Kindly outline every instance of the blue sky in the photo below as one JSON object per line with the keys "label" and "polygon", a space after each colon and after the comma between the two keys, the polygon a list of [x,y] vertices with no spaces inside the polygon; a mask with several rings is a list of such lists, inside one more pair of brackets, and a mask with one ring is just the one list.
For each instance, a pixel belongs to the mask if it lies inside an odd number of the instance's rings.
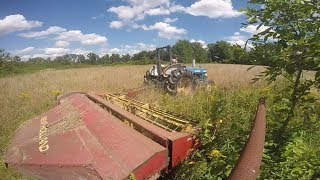
{"label": "blue sky", "polygon": [[220,40],[225,40],[235,44],[243,45],[247,38],[257,31],[255,26],[250,26],[246,28],[241,28],[241,23],[246,20],[244,15],[237,10],[248,5],[246,0],[154,0],[58,0],[51,1],[47,0],[1,0],[0,13],[0,48],[4,48],[11,53],[26,58],[39,56],[44,57],[53,57],[69,53],[85,54],[92,52],[101,55],[108,53],[132,54],[142,50],[150,50],[156,47],[174,43],[179,39],[186,39],[192,41],[198,41],[204,45]]}

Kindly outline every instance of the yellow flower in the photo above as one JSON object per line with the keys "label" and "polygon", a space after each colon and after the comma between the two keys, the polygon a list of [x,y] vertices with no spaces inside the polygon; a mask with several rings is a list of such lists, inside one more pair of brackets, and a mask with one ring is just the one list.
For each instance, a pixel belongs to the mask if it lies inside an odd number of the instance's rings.
{"label": "yellow flower", "polygon": [[60,95],[60,90],[55,90],[57,89],[51,91],[54,96],[56,97]]}
{"label": "yellow flower", "polygon": [[262,89],[263,92],[267,92],[271,91],[271,88],[270,87],[266,87]]}
{"label": "yellow flower", "polygon": [[224,120],[219,120],[219,123],[222,123],[223,121]]}
{"label": "yellow flower", "polygon": [[196,163],[197,162],[192,161],[188,163],[188,165],[192,165]]}
{"label": "yellow flower", "polygon": [[216,156],[220,156],[221,154],[219,150],[217,150],[215,149],[211,151],[210,155],[211,157]]}
{"label": "yellow flower", "polygon": [[20,94],[21,99],[22,98],[30,98],[31,97],[29,93],[23,92]]}
{"label": "yellow flower", "polygon": [[136,180],[136,178],[134,174],[132,172],[129,177],[129,180]]}

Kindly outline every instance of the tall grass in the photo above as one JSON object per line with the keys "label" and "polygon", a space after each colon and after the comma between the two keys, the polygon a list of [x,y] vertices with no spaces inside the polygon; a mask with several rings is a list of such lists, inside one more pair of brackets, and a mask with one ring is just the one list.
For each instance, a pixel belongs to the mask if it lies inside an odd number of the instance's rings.
{"label": "tall grass", "polygon": [[[215,88],[209,91],[200,91],[191,96],[182,96],[174,97],[163,94],[160,91],[153,89],[147,91],[138,96],[139,100],[158,106],[175,113],[182,114],[200,123],[200,126],[209,127],[219,125],[219,127],[215,133],[216,138],[210,148],[206,149],[204,154],[215,148],[229,159],[224,159],[224,165],[216,165],[220,173],[216,177],[225,177],[228,172],[237,158],[248,133],[253,118],[258,96],[268,96],[271,102],[273,95],[280,91],[266,87],[264,81],[254,85],[250,84],[252,78],[257,74],[263,71],[263,67],[258,67],[248,72],[246,70],[249,66],[234,65],[204,64],[208,71],[208,78],[215,81]],[[132,66],[120,66],[108,67],[95,67],[76,69],[54,70],[43,70],[35,73],[19,75],[8,77],[0,78],[0,107],[1,111],[0,116],[0,163],[2,164],[5,149],[14,133],[21,123],[40,114],[51,108],[55,105],[55,98],[60,94],[75,90],[87,92],[90,91],[96,91],[116,93],[127,90],[139,87],[143,85],[143,76],[146,70],[150,68],[150,65]],[[0,166],[0,176],[4,179],[13,179],[20,178],[20,175],[14,171]],[[215,161],[211,160],[206,165],[199,164],[200,169],[212,165]],[[208,171],[194,171],[194,174],[189,174],[191,177]],[[273,114],[269,103],[269,107],[268,114]],[[194,159],[189,159],[186,163],[194,162]],[[272,120],[271,124],[276,121],[274,115]],[[187,168],[192,169],[188,164],[184,164]],[[177,175],[183,176],[178,170]],[[181,169],[186,172],[183,166]]]}

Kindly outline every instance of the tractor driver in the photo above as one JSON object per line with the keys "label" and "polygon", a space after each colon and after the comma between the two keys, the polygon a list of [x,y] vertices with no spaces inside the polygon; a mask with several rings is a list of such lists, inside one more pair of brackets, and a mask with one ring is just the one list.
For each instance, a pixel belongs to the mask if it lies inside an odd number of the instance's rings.
{"label": "tractor driver", "polygon": [[172,60],[172,64],[177,64],[178,62],[178,58],[174,55],[173,54]]}

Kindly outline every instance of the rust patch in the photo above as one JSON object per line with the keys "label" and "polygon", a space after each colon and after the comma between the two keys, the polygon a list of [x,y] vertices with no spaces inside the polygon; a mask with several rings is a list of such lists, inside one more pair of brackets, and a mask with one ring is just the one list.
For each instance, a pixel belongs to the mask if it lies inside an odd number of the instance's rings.
{"label": "rust patch", "polygon": [[54,134],[61,133],[68,130],[73,129],[80,126],[84,125],[81,119],[82,119],[82,114],[67,101],[66,101],[62,103],[61,104],[62,108],[61,106],[62,114],[64,115],[60,120],[50,124],[47,126],[48,130],[48,134],[49,136]]}
{"label": "rust patch", "polygon": [[233,169],[228,179],[231,180],[255,180],[259,173],[265,141],[266,123],[266,115],[265,102],[265,98],[260,98],[258,105],[254,124],[248,140],[247,141],[239,158],[236,165]]}

